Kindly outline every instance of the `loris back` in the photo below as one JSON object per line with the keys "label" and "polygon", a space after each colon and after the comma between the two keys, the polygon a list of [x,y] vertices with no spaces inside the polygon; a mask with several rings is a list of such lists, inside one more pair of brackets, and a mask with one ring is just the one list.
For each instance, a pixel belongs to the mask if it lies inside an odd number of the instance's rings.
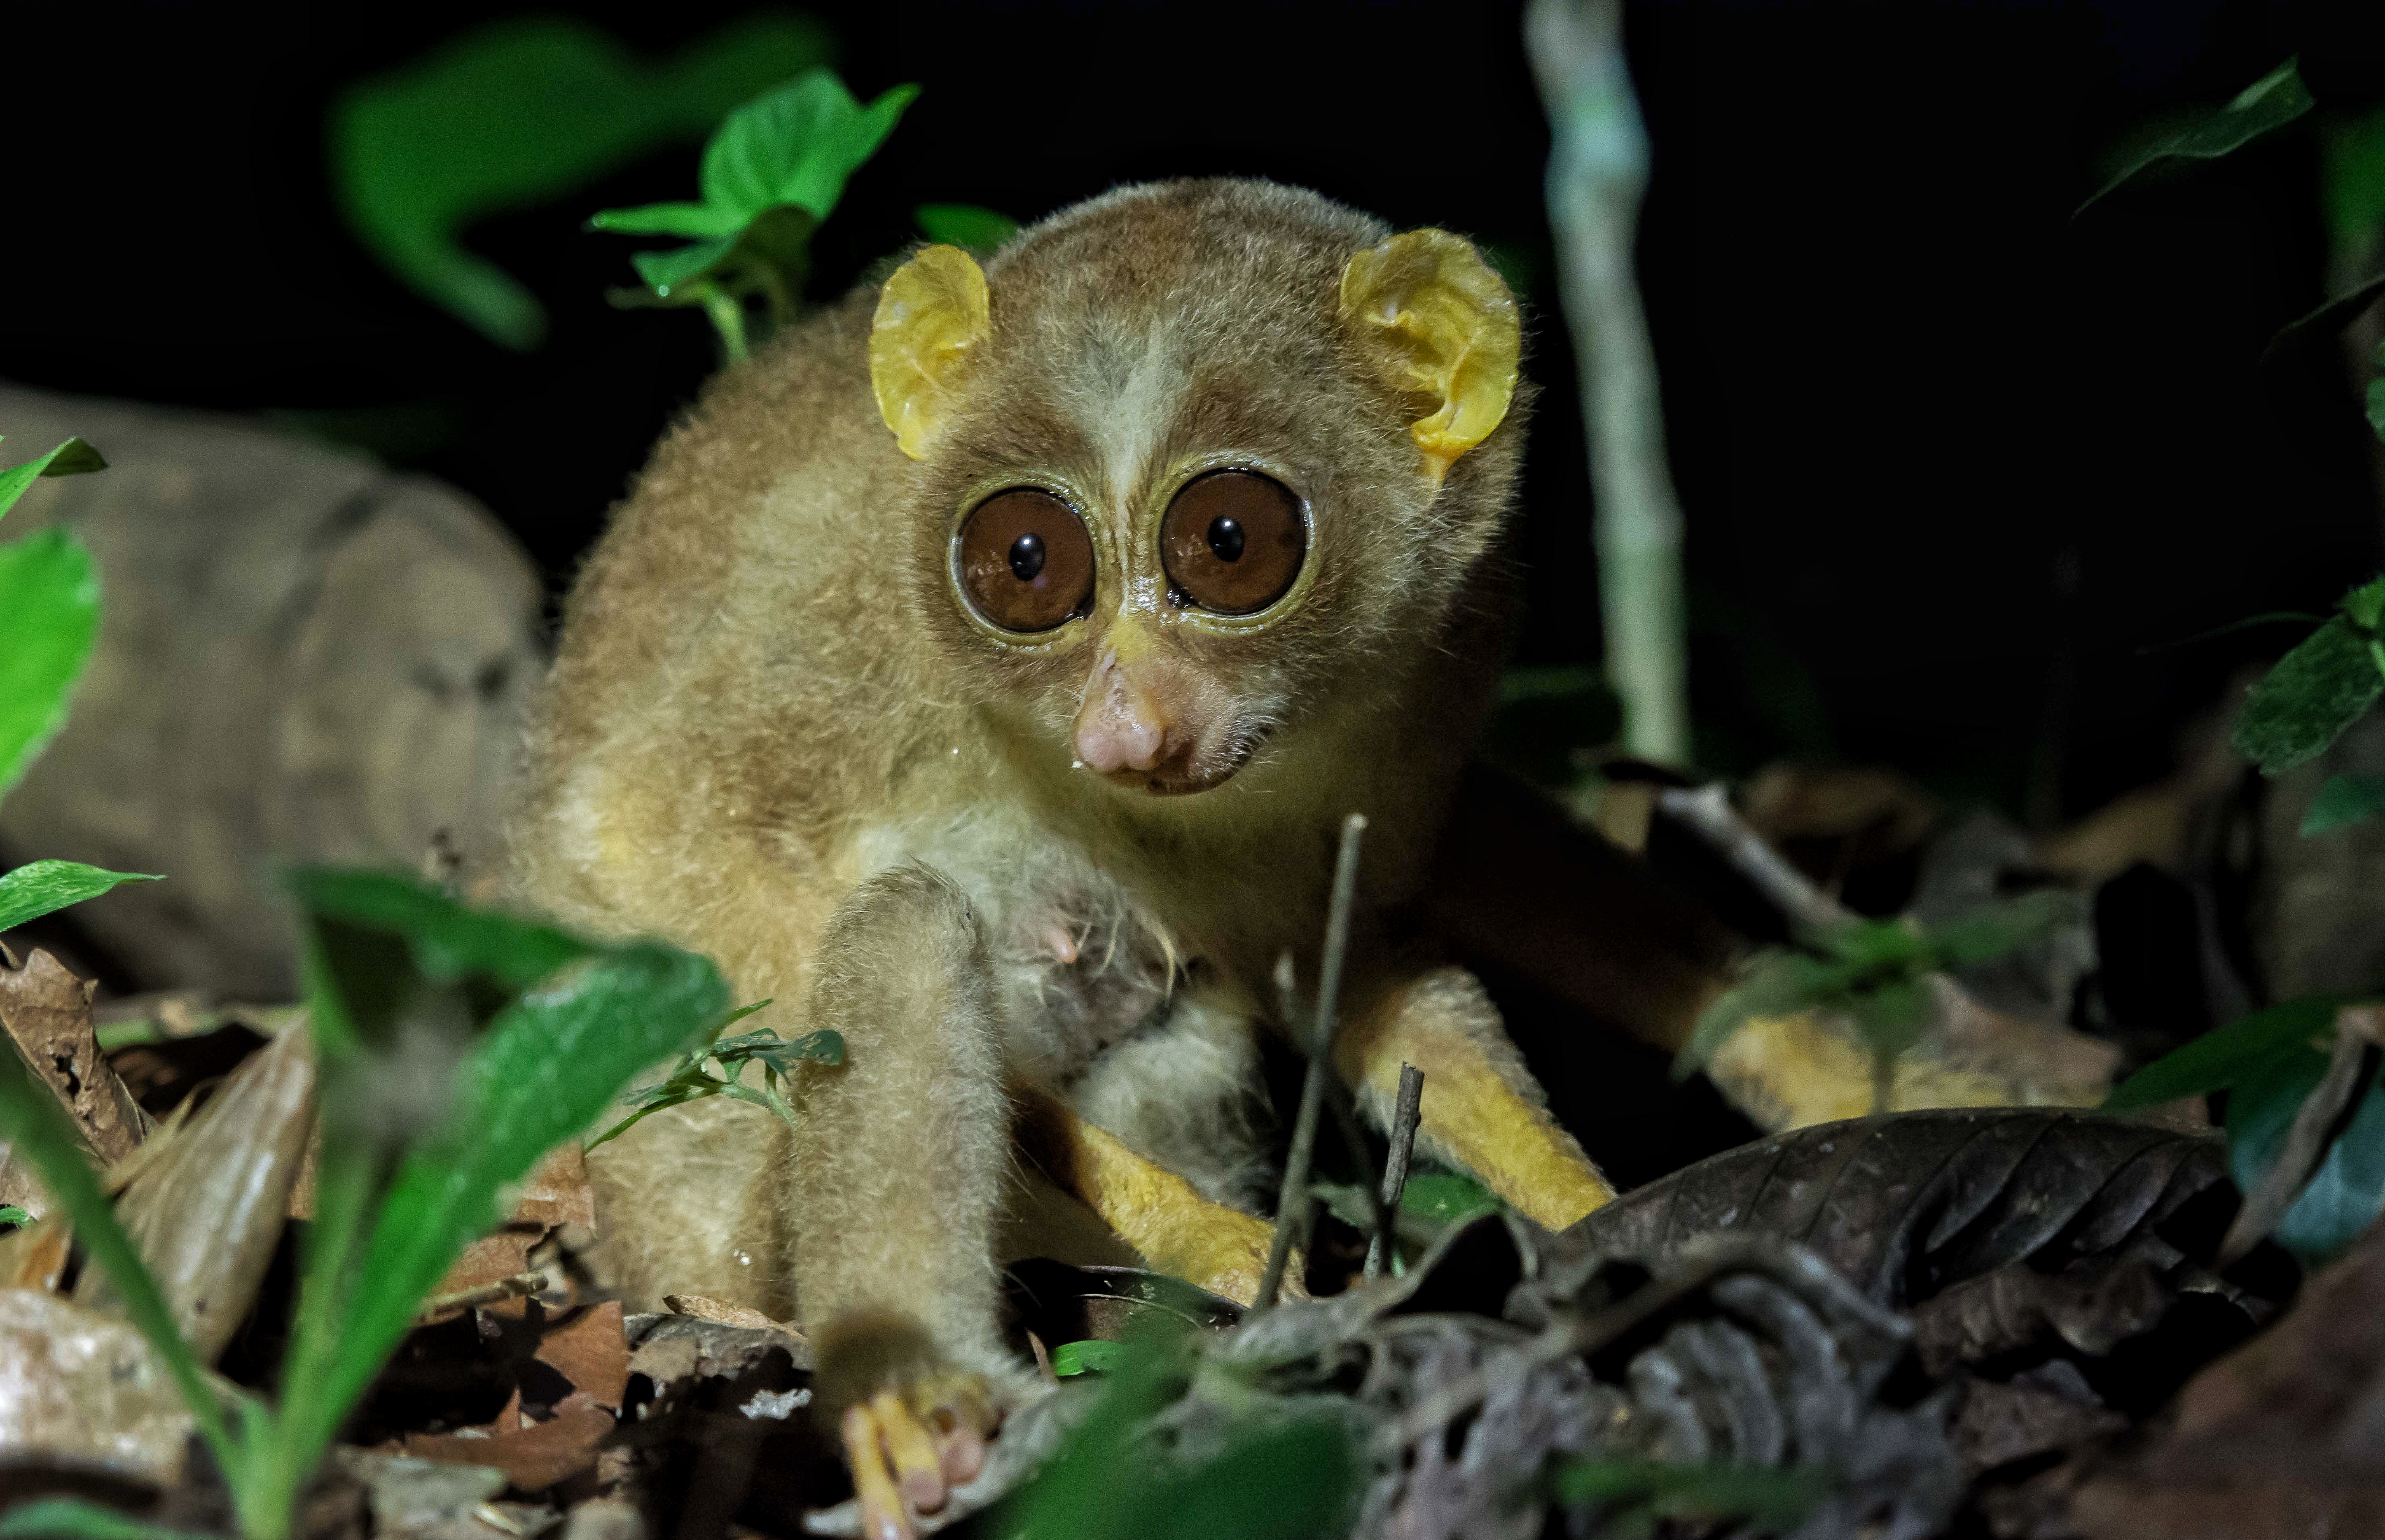
{"label": "loris back", "polygon": [[[1523,424],[1514,300],[1466,243],[1433,230],[1403,234],[1312,194],[1258,182],[1195,182],[1122,189],[1028,230],[984,264],[936,246],[722,374],[656,452],[572,594],[515,849],[523,895],[583,927],[657,934],[711,955],[782,1036],[831,1025],[847,1037],[847,1063],[805,1072],[793,1132],[756,1108],[719,1101],[643,1122],[593,1162],[613,1275],[634,1301],[685,1291],[797,1315],[821,1336],[823,1402],[841,1406],[865,1504],[941,1502],[899,1434],[912,1411],[965,1442],[1024,1386],[994,1311],[992,1229],[1014,1187],[1013,1118],[1029,1110],[1038,1158],[1153,1262],[1247,1294],[1267,1231],[1250,1216],[1264,1162],[1248,1114],[1278,957],[1312,980],[1337,824],[1367,815],[1363,908],[1378,917],[1412,895],[1489,690],[1504,618],[1503,549]],[[1548,1223],[1568,1222],[1607,1191],[1540,1101],[1474,981],[1375,926],[1360,938],[1336,1059],[1379,1109],[1405,1058],[1427,1069],[1426,1144]]]}

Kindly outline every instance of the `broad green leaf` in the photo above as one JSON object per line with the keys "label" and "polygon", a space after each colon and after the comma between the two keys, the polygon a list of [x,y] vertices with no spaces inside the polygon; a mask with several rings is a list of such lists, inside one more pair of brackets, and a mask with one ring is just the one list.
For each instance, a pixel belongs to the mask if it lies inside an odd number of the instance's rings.
{"label": "broad green leaf", "polygon": [[12,1205],[0,1205],[0,1225],[21,1227],[31,1222],[32,1216],[22,1208]]}
{"label": "broad green leaf", "polygon": [[2315,103],[2300,76],[2296,60],[2291,58],[2244,90],[2213,116],[2142,152],[2100,190],[2079,207],[2080,212],[2155,164],[2171,159],[2211,159],[2222,157],[2307,113]]}
{"label": "broad green leaf", "polygon": [[99,586],[94,564],[81,544],[64,530],[50,529],[0,546],[0,797],[12,788],[65,720],[72,688],[87,659],[98,627]]}
{"label": "broad green leaf", "polygon": [[2378,630],[2380,620],[2385,619],[2385,576],[2351,589],[2339,603],[2338,607],[2353,623],[2363,633],[2373,633]]}
{"label": "broad green leaf", "polygon": [[[1455,1173],[1418,1172],[1410,1174],[1401,1193],[1400,1213],[1444,1224],[1455,1223],[1498,1208],[1496,1197],[1471,1177]],[[1368,1208],[1360,1228],[1372,1226],[1372,1211]]]}
{"label": "broad green leaf", "polygon": [[221,1470],[236,1471],[241,1464],[215,1390],[207,1383],[198,1360],[181,1335],[170,1308],[118,1219],[63,1108],[48,1089],[34,1081],[17,1053],[0,1045],[0,1135],[14,1155],[29,1161],[74,1227],[76,1241],[114,1284],[123,1313],[151,1344],[180,1391]]}
{"label": "broad green leaf", "polygon": [[2280,1059],[2303,1051],[2317,1052],[2323,1060],[2339,1010],[2361,996],[2332,994],[2282,1002],[2198,1038],[2136,1072],[2114,1091],[2103,1107],[2109,1111],[2153,1106],[2234,1086]]}
{"label": "broad green leaf", "polygon": [[2385,809],[2385,777],[2340,775],[2329,778],[2316,795],[2300,825],[2300,833],[2307,837],[2366,820]]}
{"label": "broad green leaf", "polygon": [[2385,224],[2385,108],[2378,108],[2358,119],[2341,119],[2327,125],[2322,136],[2322,201],[2327,212],[2334,252],[2364,267]]}
{"label": "broad green leaf", "polygon": [[600,211],[590,219],[590,228],[615,233],[637,235],[667,235],[698,239],[732,235],[743,226],[743,219],[734,211],[708,204],[680,202]]}
{"label": "broad green leaf", "polygon": [[852,172],[874,155],[919,89],[915,84],[893,87],[864,109],[830,69],[818,69],[732,112],[707,144],[699,176],[704,202],[750,219],[779,204],[794,204],[822,220],[833,210]]}
{"label": "broad green leaf", "polygon": [[544,337],[545,315],[531,294],[498,268],[464,249],[459,233],[480,218],[554,201],[664,144],[698,139],[740,102],[830,57],[829,35],[816,21],[789,12],[765,12],[728,25],[661,65],[647,64],[588,22],[555,18],[508,19],[471,31],[411,68],[355,86],[332,107],[329,154],[341,206],[358,238],[409,285],[506,346],[528,350]]}
{"label": "broad green leaf", "polygon": [[156,1525],[77,1497],[46,1497],[20,1503],[0,1516],[0,1540],[213,1540],[203,1533]]}
{"label": "broad green leaf", "polygon": [[[2273,1237],[2312,1267],[2340,1252],[2385,1209],[2385,1086],[2374,1081],[2361,1093],[2351,1118],[2302,1193],[2279,1223]],[[2314,1048],[2299,1047],[2253,1071],[2230,1092],[2227,1121],[2231,1174],[2240,1189],[2250,1194],[2278,1158],[2303,1103],[2326,1072],[2329,1056]]]}
{"label": "broad green leaf", "polygon": [[2385,374],[2369,382],[2366,391],[2366,416],[2374,432],[2381,440],[2385,440]]}
{"label": "broad green leaf", "polygon": [[104,894],[122,883],[157,881],[153,875],[116,872],[75,862],[53,859],[32,862],[0,875],[0,933]]}
{"label": "broad green leaf", "polygon": [[1089,1339],[1060,1344],[1051,1351],[1052,1371],[1055,1377],[1068,1378],[1089,1372],[1109,1372],[1118,1368],[1125,1353],[1124,1345],[1109,1340]]}
{"label": "broad green leaf", "polygon": [[[584,1131],[636,1070],[668,1058],[724,1016],[727,987],[709,961],[655,943],[599,948],[549,928],[468,909],[429,887],[377,873],[311,872],[296,875],[292,886],[309,908],[308,992],[324,1066],[322,1203],[306,1266],[306,1296],[293,1352],[291,1434],[311,1463],[407,1329],[414,1311],[466,1244],[502,1217],[503,1192],[549,1149]],[[415,984],[519,991],[493,1013],[451,1077],[436,1061],[364,1096],[343,1081],[403,1059],[356,1051],[372,1037],[359,1020],[362,1007],[393,1020],[396,1051],[424,1035],[421,1018],[368,1004],[368,991],[388,985],[407,960],[421,973]],[[427,1096],[442,1112],[388,1167],[379,1164],[377,1127],[360,1126],[356,1110],[393,1096]],[[356,940],[376,933],[395,945],[375,952]],[[336,1303],[316,1308],[318,1288]]]}
{"label": "broad green leaf", "polygon": [[930,204],[918,206],[914,212],[915,223],[930,241],[980,252],[993,252],[1013,238],[1020,228],[1018,221],[995,210],[967,204]]}
{"label": "broad green leaf", "polygon": [[89,473],[106,469],[106,463],[94,448],[80,438],[70,438],[36,458],[0,471],[0,517],[6,514],[37,478]]}
{"label": "broad green leaf", "polygon": [[2318,756],[2385,692],[2385,677],[2374,655],[2374,645],[2357,632],[2346,618],[2334,618],[2291,651],[2254,686],[2232,732],[2233,745],[2266,774],[2275,775]]}

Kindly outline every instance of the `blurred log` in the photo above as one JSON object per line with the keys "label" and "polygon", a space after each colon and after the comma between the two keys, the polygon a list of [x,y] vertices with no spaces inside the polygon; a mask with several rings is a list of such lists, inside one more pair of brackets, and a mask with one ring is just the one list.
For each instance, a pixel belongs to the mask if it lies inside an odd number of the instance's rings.
{"label": "blurred log", "polygon": [[67,727],[0,810],[0,846],[11,860],[50,856],[168,876],[77,909],[72,919],[137,987],[198,987],[238,998],[286,998],[293,989],[293,945],[270,875],[275,863],[330,861],[418,865],[443,830],[471,874],[494,859],[499,818],[528,698],[543,668],[538,574],[486,511],[437,482],[390,472],[357,454],[290,439],[235,419],[0,388],[0,432],[26,451],[78,433],[101,446],[112,468],[102,475],[39,482],[8,520],[7,534],[64,524],[92,546],[103,575],[103,628]]}

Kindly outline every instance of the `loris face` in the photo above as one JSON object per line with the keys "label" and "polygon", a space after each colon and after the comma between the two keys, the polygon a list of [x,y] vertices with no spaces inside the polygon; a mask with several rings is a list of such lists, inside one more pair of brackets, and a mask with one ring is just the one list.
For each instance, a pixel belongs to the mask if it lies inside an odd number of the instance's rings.
{"label": "loris face", "polygon": [[937,637],[990,707],[1042,755],[1139,798],[1217,789],[1335,706],[1397,688],[1377,663],[1442,628],[1497,535],[1513,471],[1513,439],[1454,467],[1505,417],[1517,381],[1514,301],[1467,244],[1436,231],[1390,238],[1365,217],[1286,189],[1267,207],[1189,182],[1103,201],[1025,235],[983,271],[954,247],[928,247],[886,285],[870,349],[880,409],[916,465],[907,513],[917,532],[915,593]]}

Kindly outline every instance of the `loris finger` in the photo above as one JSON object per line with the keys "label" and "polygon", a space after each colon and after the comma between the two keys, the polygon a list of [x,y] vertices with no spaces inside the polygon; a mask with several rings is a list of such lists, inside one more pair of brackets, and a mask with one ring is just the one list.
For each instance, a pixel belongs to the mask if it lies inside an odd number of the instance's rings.
{"label": "loris finger", "polygon": [[868,1405],[849,1408],[841,1419],[840,1431],[861,1512],[861,1529],[866,1540],[913,1540],[914,1534],[903,1496],[897,1489],[876,1417]]}
{"label": "loris finger", "polygon": [[869,1405],[902,1495],[917,1509],[929,1512],[943,1506],[945,1497],[944,1482],[935,1441],[928,1428],[893,1391],[879,1394]]}

